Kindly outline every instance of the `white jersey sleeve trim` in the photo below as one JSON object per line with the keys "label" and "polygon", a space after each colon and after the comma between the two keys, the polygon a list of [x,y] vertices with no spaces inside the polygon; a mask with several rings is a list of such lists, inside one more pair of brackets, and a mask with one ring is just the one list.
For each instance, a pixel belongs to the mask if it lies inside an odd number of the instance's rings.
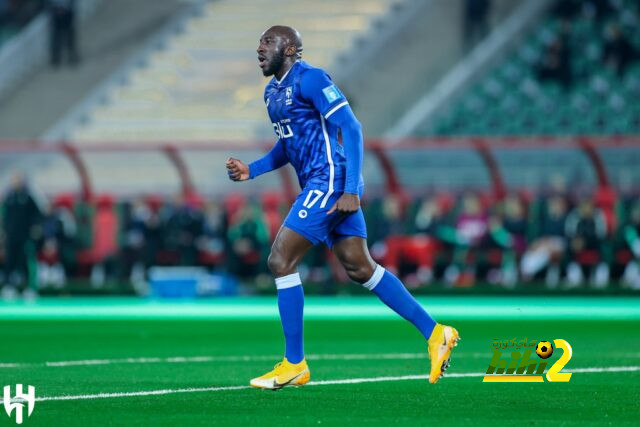
{"label": "white jersey sleeve trim", "polygon": [[321,122],[323,134],[325,141],[326,154],[327,156],[329,167],[329,177],[328,190],[320,205],[321,208],[325,208],[326,205],[330,197],[334,191],[334,177],[335,173],[334,169],[334,165],[331,154],[332,150],[330,141],[326,127],[324,116],[320,115]]}
{"label": "white jersey sleeve trim", "polygon": [[325,114],[325,118],[328,119],[334,113],[341,108],[346,105],[348,105],[348,101],[344,101],[334,107]]}

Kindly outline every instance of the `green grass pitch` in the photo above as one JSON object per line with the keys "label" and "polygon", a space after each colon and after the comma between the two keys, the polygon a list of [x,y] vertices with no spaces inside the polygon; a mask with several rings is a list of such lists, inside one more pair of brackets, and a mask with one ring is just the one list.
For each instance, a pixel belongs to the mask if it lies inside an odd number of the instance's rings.
{"label": "green grass pitch", "polygon": [[[432,304],[439,321],[457,326],[462,338],[446,376],[436,386],[419,377],[428,373],[425,343],[411,325],[385,312],[386,308],[372,298],[308,298],[305,325],[305,348],[311,369],[312,385],[273,392],[247,388],[249,378],[265,373],[281,357],[283,344],[274,299],[235,299],[216,302],[152,304],[131,300],[50,300],[32,304],[0,303],[0,385],[34,384],[39,400],[24,426],[156,425],[463,425],[638,425],[640,413],[640,307],[636,299],[577,298],[567,299],[432,298],[421,299],[427,308]],[[493,339],[525,338],[539,340],[567,339],[573,349],[573,356],[563,371],[574,372],[569,383],[481,383],[491,357]],[[0,426],[16,425],[0,404]],[[331,305],[342,308],[326,315]],[[556,361],[559,351],[549,361]]]}

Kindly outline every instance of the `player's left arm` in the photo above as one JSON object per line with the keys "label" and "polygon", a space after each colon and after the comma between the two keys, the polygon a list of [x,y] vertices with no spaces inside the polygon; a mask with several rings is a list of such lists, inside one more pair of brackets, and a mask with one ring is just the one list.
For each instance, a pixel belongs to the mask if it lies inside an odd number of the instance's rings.
{"label": "player's left arm", "polygon": [[343,146],[345,154],[346,166],[345,188],[344,192],[327,213],[330,214],[336,211],[347,213],[356,212],[360,206],[360,201],[358,193],[358,187],[360,180],[363,157],[363,137],[361,125],[355,116],[349,105],[345,105],[329,117],[329,122],[341,129]]}
{"label": "player's left arm", "polygon": [[356,212],[360,206],[360,201],[358,193],[363,156],[363,138],[361,126],[350,107],[346,98],[332,81],[328,75],[320,69],[310,69],[304,73],[301,79],[301,89],[303,97],[312,102],[314,106],[327,121],[341,130],[346,160],[346,167],[345,188],[343,194],[329,210],[327,215],[337,211],[347,213]]}

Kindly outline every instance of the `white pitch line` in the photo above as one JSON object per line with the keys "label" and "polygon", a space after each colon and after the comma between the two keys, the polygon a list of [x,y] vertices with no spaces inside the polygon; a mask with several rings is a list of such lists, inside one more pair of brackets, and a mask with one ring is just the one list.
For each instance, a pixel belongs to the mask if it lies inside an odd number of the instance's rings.
{"label": "white pitch line", "polygon": [[[156,357],[123,358],[117,359],[96,359],[61,361],[49,361],[34,363],[0,363],[0,368],[57,367],[107,365],[118,364],[139,364],[162,363],[196,363],[219,362],[238,362],[267,361],[280,359],[283,355],[265,355],[261,356],[194,356],[188,357],[184,356],[168,357],[164,358]],[[306,360],[396,360],[427,359],[427,352],[422,353],[398,353],[342,354],[325,354],[307,355]],[[487,358],[487,353],[456,353],[456,358]]]}
{"label": "white pitch line", "polygon": [[[187,363],[234,362],[272,361],[280,359],[283,355],[243,356],[232,355],[228,356],[187,356],[161,357],[135,357],[111,359],[96,359],[38,362],[26,363],[0,362],[0,369],[47,367],[95,366],[102,365],[133,364]],[[428,354],[424,353],[372,353],[350,354],[312,354],[307,356],[306,360],[403,360],[426,359]],[[470,353],[455,353],[455,359],[465,358],[484,359],[490,353],[478,352]],[[613,353],[609,356],[619,357],[640,358],[640,353]]]}
{"label": "white pitch line", "polygon": [[[76,400],[84,400],[110,398],[127,397],[150,396],[183,393],[205,392],[226,391],[245,389],[252,388],[249,386],[224,386],[222,387],[190,388],[180,389],[168,389],[145,391],[114,393],[105,393],[82,395],[53,396],[36,398],[35,401],[53,401]],[[21,399],[17,399],[16,401],[21,401]]]}
{"label": "white pitch line", "polygon": [[[39,397],[35,399],[37,402],[50,401],[88,400],[110,398],[133,397],[163,395],[185,393],[192,393],[226,391],[250,389],[250,386],[243,385],[241,386],[224,386],[197,388],[167,389],[131,392],[119,392],[77,395],[47,396]],[[420,380],[428,379],[428,375],[407,375],[405,376],[394,376],[344,379],[314,381],[308,382],[306,386],[341,385],[393,381]],[[599,367],[575,368],[566,372],[577,373],[599,373],[622,372],[635,372],[640,371],[640,366],[620,366],[616,367]],[[482,377],[487,374],[483,372],[476,372],[474,373],[451,373],[446,375],[446,378]],[[12,399],[11,403],[25,401],[22,399]],[[0,404],[4,404],[1,399]]]}

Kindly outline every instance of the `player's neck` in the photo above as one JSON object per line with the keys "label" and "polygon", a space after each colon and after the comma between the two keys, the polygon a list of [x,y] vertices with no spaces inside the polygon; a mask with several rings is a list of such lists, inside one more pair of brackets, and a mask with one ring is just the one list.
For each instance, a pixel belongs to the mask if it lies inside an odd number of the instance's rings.
{"label": "player's neck", "polygon": [[295,64],[298,61],[291,61],[293,62],[286,61],[278,72],[277,71],[274,75],[278,84],[284,80],[284,79],[288,74],[291,69]]}

